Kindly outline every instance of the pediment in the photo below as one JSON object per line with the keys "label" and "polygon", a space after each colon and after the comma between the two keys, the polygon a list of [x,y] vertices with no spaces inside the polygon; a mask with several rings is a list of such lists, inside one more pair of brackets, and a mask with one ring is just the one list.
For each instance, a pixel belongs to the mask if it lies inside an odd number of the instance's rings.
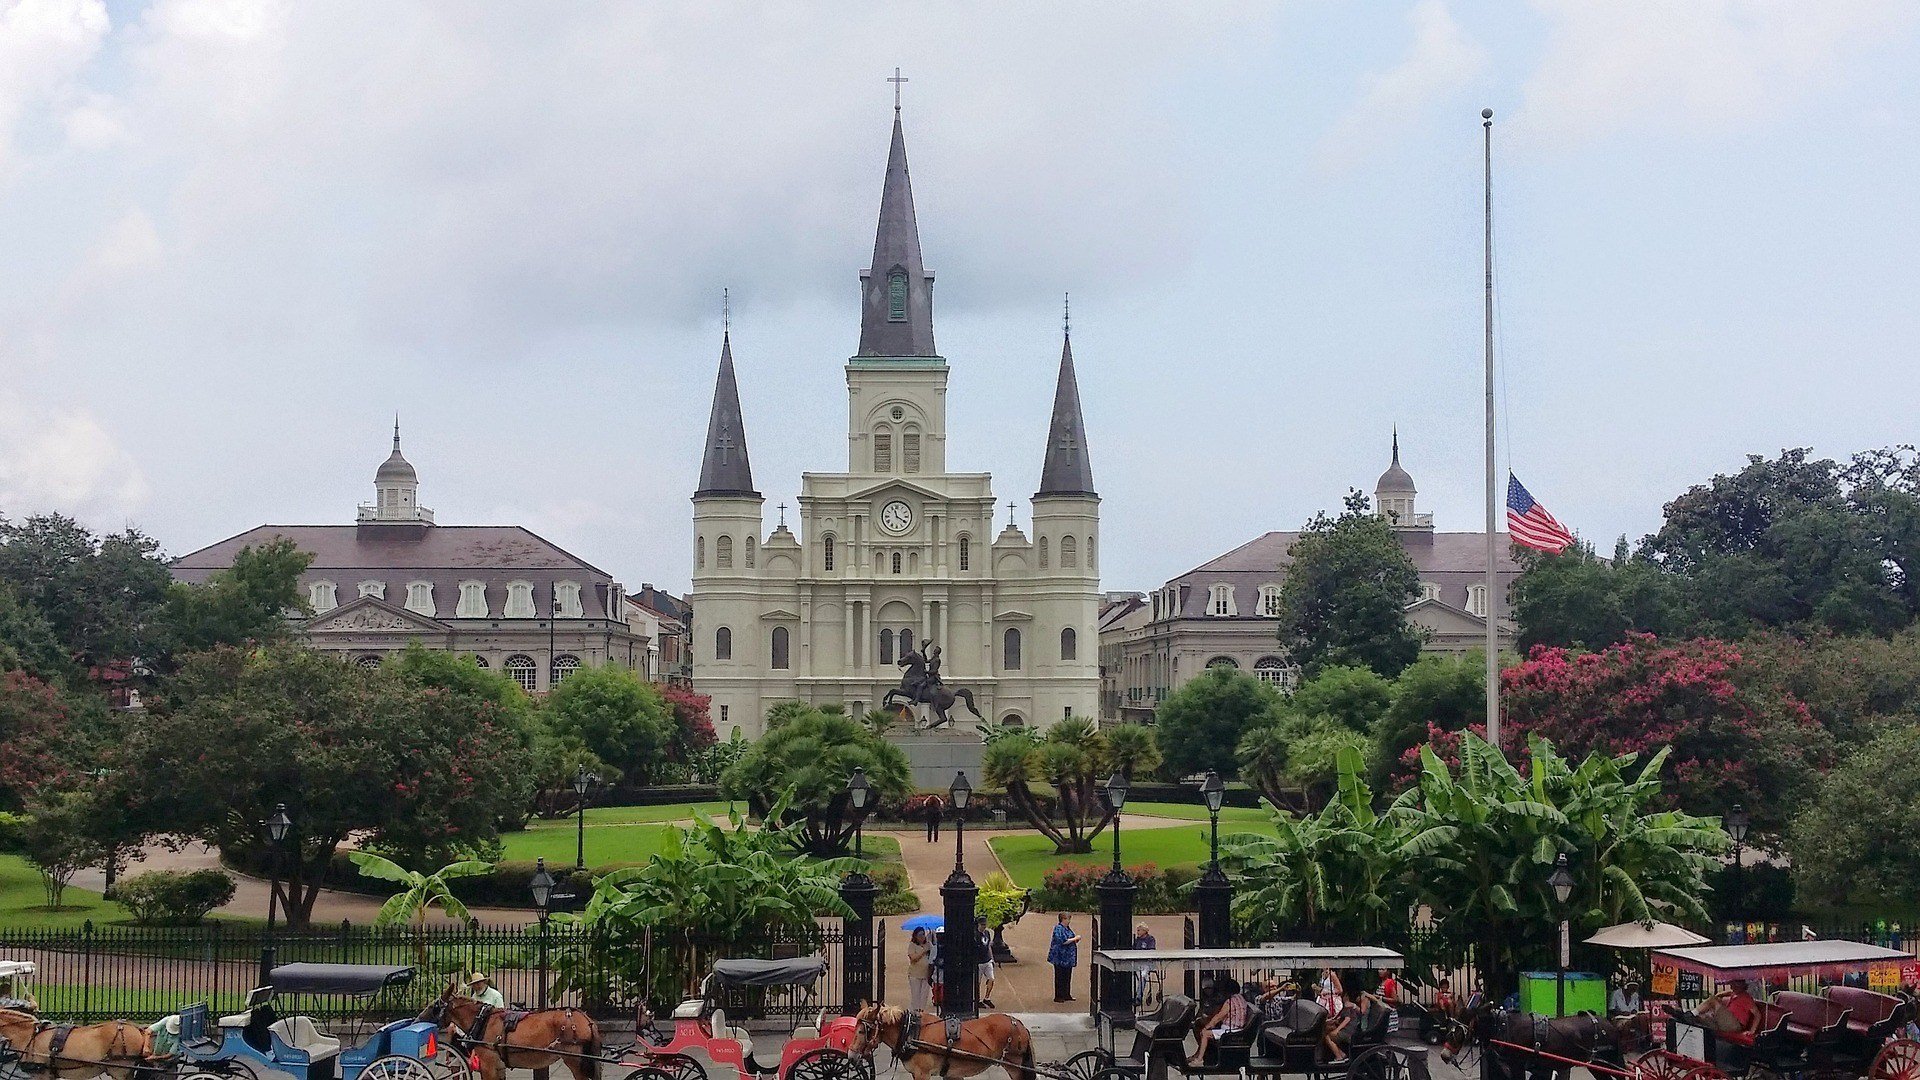
{"label": "pediment", "polygon": [[800,617],[798,613],[788,609],[773,609],[763,613],[760,617],[762,621],[798,621]]}
{"label": "pediment", "polygon": [[1032,621],[1034,617],[1030,612],[1023,611],[1016,609],[1012,609],[998,612],[992,617],[995,622],[1012,621]]}
{"label": "pediment", "polygon": [[371,596],[364,596],[313,617],[305,623],[307,633],[399,633],[444,632],[449,628],[443,623]]}
{"label": "pediment", "polygon": [[845,497],[849,500],[856,500],[872,498],[889,491],[901,491],[914,493],[924,498],[942,501],[948,497],[944,494],[912,481],[896,477],[890,477],[867,487],[849,492]]}
{"label": "pediment", "polygon": [[1438,600],[1424,599],[1408,606],[1405,611],[1411,621],[1436,629],[1456,627],[1482,629],[1486,625],[1483,619],[1459,608]]}

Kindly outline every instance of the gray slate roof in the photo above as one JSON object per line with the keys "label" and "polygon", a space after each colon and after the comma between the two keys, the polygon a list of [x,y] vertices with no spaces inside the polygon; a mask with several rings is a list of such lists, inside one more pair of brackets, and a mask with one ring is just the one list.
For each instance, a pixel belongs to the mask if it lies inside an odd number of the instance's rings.
{"label": "gray slate roof", "polygon": [[[1286,552],[1302,534],[1296,531],[1276,531],[1265,534],[1166,583],[1170,588],[1186,587],[1180,606],[1180,617],[1205,618],[1209,586],[1222,583],[1233,586],[1238,619],[1257,618],[1260,586],[1281,584],[1291,560]],[[1470,532],[1435,532],[1407,530],[1395,533],[1417,568],[1422,582],[1440,585],[1440,601],[1465,611],[1469,586],[1485,583],[1485,533]],[[1513,559],[1507,535],[1499,532],[1497,568],[1503,582],[1510,582],[1522,569]]]}
{"label": "gray slate roof", "polygon": [[[931,311],[933,278],[924,267],[913,202],[900,111],[896,108],[873,256],[868,270],[862,274],[862,318],[858,355],[864,357],[936,357]],[[906,283],[905,319],[897,322],[890,317],[889,275],[896,269],[904,272]]]}
{"label": "gray slate roof", "polygon": [[723,334],[723,347],[709,421],[699,485],[693,497],[760,497],[754,487],[730,344],[730,333]]}
{"label": "gray slate roof", "polygon": [[311,582],[333,581],[343,606],[358,597],[361,581],[384,581],[389,604],[404,604],[406,586],[413,581],[431,581],[439,619],[453,617],[461,581],[485,580],[490,613],[497,619],[505,607],[507,582],[521,580],[532,582],[537,616],[545,617],[555,581],[579,582],[584,618],[607,618],[605,588],[612,576],[519,526],[448,526],[408,527],[339,525],[263,525],[182,556],[171,563],[175,579],[196,584],[231,566],[241,547],[260,547],[278,537],[286,537],[315,558],[300,582],[303,595]]}
{"label": "gray slate roof", "polygon": [[1035,497],[1065,495],[1095,496],[1091,466],[1069,337],[1064,338],[1057,384],[1040,485]]}

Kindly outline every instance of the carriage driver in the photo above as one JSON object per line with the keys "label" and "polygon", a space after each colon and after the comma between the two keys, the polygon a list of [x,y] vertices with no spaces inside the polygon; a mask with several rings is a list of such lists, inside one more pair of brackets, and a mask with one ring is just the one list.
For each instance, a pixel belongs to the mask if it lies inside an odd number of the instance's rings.
{"label": "carriage driver", "polygon": [[143,1057],[151,1061],[160,1061],[169,1060],[176,1056],[179,1048],[180,1017],[177,1013],[162,1018],[146,1028],[147,1042]]}
{"label": "carriage driver", "polygon": [[475,971],[470,976],[465,991],[465,996],[495,1008],[504,1008],[506,1003],[503,994],[491,984],[490,978],[486,973]]}

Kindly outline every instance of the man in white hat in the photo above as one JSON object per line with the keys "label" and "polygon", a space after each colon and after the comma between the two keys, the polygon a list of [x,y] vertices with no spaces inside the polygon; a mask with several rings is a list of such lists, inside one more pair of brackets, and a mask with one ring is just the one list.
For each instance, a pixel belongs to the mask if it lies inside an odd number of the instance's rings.
{"label": "man in white hat", "polygon": [[466,996],[487,1005],[497,1008],[503,1008],[506,1003],[503,994],[491,985],[490,978],[486,973],[476,971],[471,974],[467,985]]}
{"label": "man in white hat", "polygon": [[178,1053],[180,1026],[180,1018],[178,1014],[173,1014],[164,1017],[145,1029],[147,1034],[147,1044],[144,1055],[150,1061],[169,1060]]}

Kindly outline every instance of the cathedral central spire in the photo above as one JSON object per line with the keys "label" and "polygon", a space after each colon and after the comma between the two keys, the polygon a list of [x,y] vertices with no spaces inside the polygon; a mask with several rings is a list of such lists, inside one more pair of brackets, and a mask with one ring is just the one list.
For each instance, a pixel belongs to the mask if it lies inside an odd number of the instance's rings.
{"label": "cathedral central spire", "polygon": [[933,335],[931,304],[933,275],[925,269],[918,233],[905,147],[901,114],[896,107],[871,267],[862,272],[862,318],[858,357],[936,357]]}

